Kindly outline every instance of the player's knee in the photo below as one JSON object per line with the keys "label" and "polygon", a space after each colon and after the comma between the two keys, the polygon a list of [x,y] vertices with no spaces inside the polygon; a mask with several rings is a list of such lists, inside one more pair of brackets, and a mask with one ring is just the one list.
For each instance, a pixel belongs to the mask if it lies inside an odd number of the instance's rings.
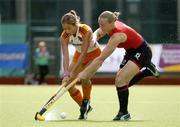
{"label": "player's knee", "polygon": [[91,84],[91,80],[87,79],[82,79],[81,82],[82,85],[87,85]]}
{"label": "player's knee", "polygon": [[128,81],[121,77],[116,77],[115,82],[116,87],[120,87],[124,86],[128,84]]}

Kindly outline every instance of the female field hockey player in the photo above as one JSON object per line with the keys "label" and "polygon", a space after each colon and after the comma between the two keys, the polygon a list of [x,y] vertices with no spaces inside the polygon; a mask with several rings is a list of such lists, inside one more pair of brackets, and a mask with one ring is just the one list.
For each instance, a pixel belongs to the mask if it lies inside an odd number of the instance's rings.
{"label": "female field hockey player", "polygon": [[[97,40],[98,39],[102,37],[106,34],[110,37],[105,48],[103,50],[100,56],[95,59],[85,70],[78,75],[78,78],[84,81],[92,77],[100,66],[101,66],[106,58],[111,55],[116,48],[124,48],[126,52],[124,56],[124,58],[121,64],[120,63],[120,68],[116,75],[115,82],[118,97],[119,103],[119,110],[117,114],[113,120],[128,120],[131,118],[129,113],[128,110],[128,100],[129,92],[128,88],[135,83],[141,79],[147,76],[154,76],[158,77],[160,75],[159,74],[155,67],[151,62],[152,54],[151,50],[147,43],[142,36],[133,29],[127,25],[118,20],[119,13],[117,12],[103,11],[100,15],[98,19],[99,27],[95,32],[97,36]],[[143,68],[146,68],[142,71],[139,71]]]}
{"label": "female field hockey player", "polygon": [[[61,23],[63,28],[63,32],[61,33],[60,40],[61,45],[63,54],[63,67],[64,69],[63,82],[69,82],[76,78],[76,77],[80,72],[86,68],[88,64],[90,64],[92,60],[93,60],[100,55],[101,51],[97,43],[93,38],[93,33],[91,29],[88,25],[80,23],[80,18],[73,9],[71,11],[65,14],[61,19]],[[70,95],[73,99],[80,107],[80,114],[79,119],[86,119],[87,117],[87,113],[92,110],[92,106],[91,108],[90,103],[91,85],[92,87],[91,82],[92,81],[88,80],[84,82],[82,82],[82,86],[83,98],[80,91],[80,90],[75,87],[77,86],[74,86],[69,89],[69,93]],[[76,50],[74,54],[72,62],[70,64],[69,57],[68,44],[72,44],[75,48]]]}

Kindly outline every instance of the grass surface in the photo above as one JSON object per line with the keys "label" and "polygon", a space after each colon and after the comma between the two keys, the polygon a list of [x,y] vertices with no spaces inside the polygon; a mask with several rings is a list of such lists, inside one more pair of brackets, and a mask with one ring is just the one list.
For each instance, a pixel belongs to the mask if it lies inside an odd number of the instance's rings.
{"label": "grass surface", "polygon": [[47,100],[51,97],[53,92],[59,87],[57,86],[6,86],[0,85],[0,127],[14,127],[12,126],[21,127],[180,127],[180,86],[135,86],[130,88],[129,109],[132,119],[126,123],[121,121],[117,122],[112,121],[118,110],[118,103],[117,98],[116,91],[114,86],[93,86],[91,104],[93,107],[93,111],[88,115],[88,120],[84,121],[79,121],[77,120],[79,113],[79,107],[72,100],[67,93],[55,103],[52,107],[47,114],[52,113],[56,116],[63,111],[67,113],[67,118],[63,120],[41,122],[33,120],[35,114]]}

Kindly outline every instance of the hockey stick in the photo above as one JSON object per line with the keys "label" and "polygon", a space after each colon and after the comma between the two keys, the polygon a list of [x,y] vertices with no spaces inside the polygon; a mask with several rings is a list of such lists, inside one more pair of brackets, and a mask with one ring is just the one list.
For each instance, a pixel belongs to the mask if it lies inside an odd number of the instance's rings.
{"label": "hockey stick", "polygon": [[60,98],[60,97],[64,95],[64,93],[66,93],[72,86],[76,84],[79,80],[77,77],[76,79],[74,79],[71,83],[67,85],[67,83],[66,82],[61,85],[61,86],[57,91],[46,103],[40,111],[35,114],[35,120],[43,121],[46,119],[42,116],[47,110],[48,109]]}

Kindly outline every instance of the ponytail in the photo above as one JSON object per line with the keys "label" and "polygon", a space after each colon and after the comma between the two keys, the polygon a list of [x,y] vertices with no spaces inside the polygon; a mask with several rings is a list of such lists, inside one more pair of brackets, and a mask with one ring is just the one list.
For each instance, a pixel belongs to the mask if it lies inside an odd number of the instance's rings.
{"label": "ponytail", "polygon": [[115,18],[115,20],[118,20],[119,16],[121,13],[119,12],[114,12]]}

